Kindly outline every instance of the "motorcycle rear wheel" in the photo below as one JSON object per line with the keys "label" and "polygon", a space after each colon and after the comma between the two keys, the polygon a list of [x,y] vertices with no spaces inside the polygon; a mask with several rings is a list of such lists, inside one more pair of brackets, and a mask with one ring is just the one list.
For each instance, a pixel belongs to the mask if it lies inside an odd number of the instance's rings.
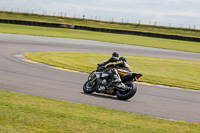
{"label": "motorcycle rear wheel", "polygon": [[83,90],[85,93],[89,93],[89,94],[94,92],[96,89],[96,81],[91,87],[90,84],[92,80],[92,79],[88,80],[83,86]]}
{"label": "motorcycle rear wheel", "polygon": [[118,90],[117,89],[116,94],[118,98],[118,99],[122,100],[126,100],[129,99],[134,96],[137,90],[137,86],[134,84],[130,82],[125,82],[127,83],[123,83],[128,87],[128,89],[124,91]]}

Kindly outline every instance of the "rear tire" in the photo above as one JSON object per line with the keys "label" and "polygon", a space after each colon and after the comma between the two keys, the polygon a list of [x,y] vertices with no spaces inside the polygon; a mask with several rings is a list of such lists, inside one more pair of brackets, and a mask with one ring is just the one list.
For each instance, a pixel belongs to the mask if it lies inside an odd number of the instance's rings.
{"label": "rear tire", "polygon": [[89,86],[89,85],[92,80],[93,79],[89,80],[83,85],[83,90],[85,93],[89,93],[89,94],[94,92],[96,89],[96,82],[91,86]]}
{"label": "rear tire", "polygon": [[125,82],[127,83],[123,83],[127,86],[128,86],[128,89],[124,91],[117,90],[116,93],[116,94],[118,98],[118,99],[122,100],[126,100],[129,99],[134,96],[137,90],[137,86],[134,84],[130,82]]}

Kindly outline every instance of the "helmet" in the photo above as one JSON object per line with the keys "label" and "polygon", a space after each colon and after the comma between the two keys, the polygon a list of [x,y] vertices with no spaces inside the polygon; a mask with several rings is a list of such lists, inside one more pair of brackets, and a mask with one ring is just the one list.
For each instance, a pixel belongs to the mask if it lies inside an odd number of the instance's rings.
{"label": "helmet", "polygon": [[126,62],[128,60],[124,57],[120,57],[119,60],[122,61]]}
{"label": "helmet", "polygon": [[112,56],[115,57],[119,57],[119,54],[117,52],[113,52]]}

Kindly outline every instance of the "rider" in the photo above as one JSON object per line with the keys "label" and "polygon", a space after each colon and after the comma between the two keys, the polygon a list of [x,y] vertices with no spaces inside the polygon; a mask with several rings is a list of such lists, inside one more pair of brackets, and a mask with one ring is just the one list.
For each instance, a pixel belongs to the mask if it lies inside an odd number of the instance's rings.
{"label": "rider", "polygon": [[99,63],[99,65],[104,66],[109,63],[114,62],[120,61],[119,60],[119,54],[117,52],[113,52],[112,57],[107,61],[105,61],[101,63]]}
{"label": "rider", "polygon": [[126,67],[126,63],[127,59],[125,57],[121,57],[120,56],[119,61],[114,65],[119,67],[122,68]]}
{"label": "rider", "polygon": [[130,66],[126,63],[127,61],[128,60],[124,57],[120,57],[119,60],[120,61],[116,63],[116,66],[120,67],[118,68],[121,69],[131,72],[131,70]]}
{"label": "rider", "polygon": [[[112,65],[119,61],[119,54],[117,52],[113,52],[112,57],[107,61],[101,63],[100,65],[104,66],[104,67],[108,68],[112,66],[114,66]],[[119,75],[115,69],[109,69],[108,72],[111,76],[112,82],[119,82],[122,80],[119,79]]]}
{"label": "rider", "polygon": [[121,79],[119,73],[118,75],[118,71],[123,72],[130,72],[131,70],[131,69],[127,63],[126,64],[127,59],[125,57],[121,57],[120,56],[119,61],[112,63],[107,64],[106,67],[107,68],[112,68],[112,75],[111,73],[112,82],[121,82]]}
{"label": "rider", "polygon": [[[104,68],[107,68],[105,69],[107,73],[111,76],[111,81],[108,86],[112,85],[114,83],[119,83],[117,84],[116,85],[121,88],[125,88],[125,85],[122,83],[120,82],[122,81],[118,72],[119,69],[122,73],[123,72],[125,71],[123,70],[127,68],[127,65],[130,69],[130,67],[128,66],[126,62],[126,58],[124,57],[117,58],[119,57],[119,54],[116,52],[115,51],[112,55],[112,57],[107,61],[105,61],[99,64],[101,66]],[[100,90],[102,90],[101,86],[99,89]]]}

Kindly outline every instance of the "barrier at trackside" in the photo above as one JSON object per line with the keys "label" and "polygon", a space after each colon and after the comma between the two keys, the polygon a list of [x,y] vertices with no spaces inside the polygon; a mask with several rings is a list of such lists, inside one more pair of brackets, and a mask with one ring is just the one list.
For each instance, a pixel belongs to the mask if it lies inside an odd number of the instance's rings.
{"label": "barrier at trackside", "polygon": [[178,40],[191,41],[200,42],[200,38],[192,37],[188,37],[175,35],[171,35],[156,33],[143,32],[135,31],[121,30],[113,29],[97,28],[92,27],[80,26],[75,26],[76,29],[88,30],[93,31],[108,32],[112,33],[125,34],[137,35],[142,36],[153,37],[160,38],[171,39]]}
{"label": "barrier at trackside", "polygon": [[60,24],[56,23],[38,22],[31,21],[15,20],[0,19],[0,23],[9,23],[14,24],[29,25],[38,26],[49,27],[66,28],[76,29],[85,30],[93,31],[104,32],[112,33],[123,34],[127,34],[143,36],[152,37],[160,38],[171,39],[178,40],[191,41],[200,42],[200,38],[194,37],[188,37],[176,35],[171,35],[156,33],[143,32],[137,31],[121,30],[113,29],[99,28],[84,26],[72,25]]}
{"label": "barrier at trackside", "polygon": [[14,20],[0,19],[0,23],[7,23],[14,24],[29,25],[39,26],[50,27],[61,27],[61,28],[69,25],[66,25],[54,23],[39,22],[29,21],[18,20]]}

